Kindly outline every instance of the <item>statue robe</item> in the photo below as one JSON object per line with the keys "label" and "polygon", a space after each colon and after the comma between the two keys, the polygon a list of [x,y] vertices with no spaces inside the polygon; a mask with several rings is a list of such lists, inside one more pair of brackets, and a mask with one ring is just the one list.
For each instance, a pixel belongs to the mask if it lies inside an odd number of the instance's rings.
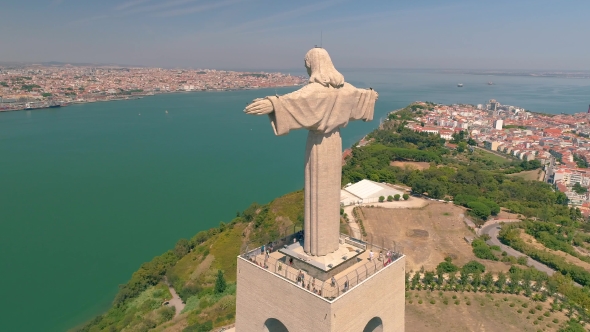
{"label": "statue robe", "polygon": [[373,90],[358,89],[346,82],[341,88],[326,87],[318,83],[311,83],[299,90],[279,97],[267,97],[273,105],[274,111],[269,116],[275,135],[287,135],[291,130],[302,129],[309,130],[306,147],[305,164],[305,203],[304,226],[304,250],[308,255],[321,256],[334,252],[339,247],[339,221],[342,157],[342,141],[340,135],[340,128],[345,127],[351,119],[369,121],[373,119],[376,94]]}

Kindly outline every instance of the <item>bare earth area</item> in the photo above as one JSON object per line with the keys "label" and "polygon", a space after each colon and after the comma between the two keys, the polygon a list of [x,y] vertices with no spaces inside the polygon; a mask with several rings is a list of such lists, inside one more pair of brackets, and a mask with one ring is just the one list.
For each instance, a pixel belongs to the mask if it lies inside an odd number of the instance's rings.
{"label": "bare earth area", "polygon": [[391,163],[390,161],[390,166],[399,167],[403,169],[406,167],[414,169],[421,170],[430,168],[430,164],[427,162],[408,162],[396,161],[392,161]]}
{"label": "bare earth area", "polygon": [[[493,294],[449,292],[444,292],[441,297],[437,291],[432,292],[426,291],[408,291],[409,295],[406,299],[406,312],[405,317],[406,331],[411,332],[442,331],[480,331],[493,332],[526,331],[557,331],[560,325],[567,321],[567,317],[561,312],[550,313],[548,317],[542,315],[550,309],[548,303],[540,303],[544,307],[540,310],[534,309],[534,315],[530,312],[538,303],[530,302],[526,297],[506,294]],[[528,303],[528,308],[523,308],[522,303]],[[444,305],[443,298],[447,299],[448,303]],[[557,319],[558,323],[554,323],[553,319]],[[429,301],[434,300],[434,305]],[[422,304],[418,303],[422,299]],[[454,294],[457,298],[453,299]],[[454,303],[458,300],[458,304]]]}
{"label": "bare earth area", "polygon": [[489,271],[507,271],[509,266],[503,263],[477,259],[474,255],[471,246],[464,238],[475,238],[473,233],[468,230],[463,221],[464,215],[464,209],[447,203],[432,202],[423,208],[406,209],[395,209],[372,207],[365,207],[361,208],[363,222],[367,233],[366,241],[385,247],[394,247],[406,255],[406,264],[408,270],[418,271],[423,265],[426,270],[434,270],[439,263],[443,261],[446,256],[452,257],[455,264],[462,265],[471,260],[480,261]]}
{"label": "bare earth area", "polygon": [[524,171],[517,173],[506,175],[509,177],[520,177],[526,180],[536,181],[538,180],[542,180],[542,177],[544,177],[544,175],[541,170],[536,169],[534,170]]}

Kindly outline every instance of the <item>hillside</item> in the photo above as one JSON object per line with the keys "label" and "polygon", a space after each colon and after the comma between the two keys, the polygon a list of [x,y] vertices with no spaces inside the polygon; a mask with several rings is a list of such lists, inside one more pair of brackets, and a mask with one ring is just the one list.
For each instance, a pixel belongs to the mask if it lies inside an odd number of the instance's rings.
{"label": "hillside", "polygon": [[[228,223],[221,223],[219,227],[198,233],[189,240],[183,238],[177,242],[175,248],[142,265],[127,284],[121,286],[112,306],[106,313],[95,318],[76,331],[207,331],[211,328],[232,324],[235,316],[236,267],[238,254],[248,248],[257,247],[272,240],[301,229],[303,206],[303,191],[298,191],[278,198],[265,205],[253,204]],[[173,298],[166,284],[166,279],[186,304],[183,311],[176,316],[174,310],[161,304]],[[226,286],[222,291],[216,289],[219,271],[222,271]]]}

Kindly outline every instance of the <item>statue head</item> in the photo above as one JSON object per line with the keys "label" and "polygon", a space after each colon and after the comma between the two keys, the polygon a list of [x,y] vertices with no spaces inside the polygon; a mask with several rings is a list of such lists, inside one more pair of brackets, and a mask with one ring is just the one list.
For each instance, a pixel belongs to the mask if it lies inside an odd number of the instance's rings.
{"label": "statue head", "polygon": [[310,77],[309,82],[322,84],[324,86],[341,87],[344,83],[344,76],[336,70],[327,51],[322,48],[316,47],[307,52],[305,59],[305,64],[308,74]]}

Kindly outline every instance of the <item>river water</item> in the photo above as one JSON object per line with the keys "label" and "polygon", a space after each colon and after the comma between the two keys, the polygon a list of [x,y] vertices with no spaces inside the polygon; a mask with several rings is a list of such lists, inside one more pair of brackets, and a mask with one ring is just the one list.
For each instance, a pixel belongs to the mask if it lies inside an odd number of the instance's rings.
{"label": "river water", "polygon": [[[55,109],[0,113],[0,260],[2,267],[0,294],[3,303],[0,318],[0,331],[62,331],[80,324],[107,309],[118,289],[142,263],[172,247],[179,238],[189,238],[197,232],[230,220],[252,202],[265,203],[280,195],[303,187],[303,160],[306,132],[294,132],[284,137],[274,137],[267,117],[247,116],[241,112],[246,103],[257,97],[286,93],[296,88],[220,92],[201,92],[158,95],[137,100],[87,104]],[[446,103],[484,103],[490,99],[539,112],[560,113],[585,112],[590,102],[590,80],[550,78],[467,75],[428,71],[402,70],[382,70],[360,71],[342,71],[347,80],[358,87],[374,87],[380,94],[374,121],[369,123],[356,122],[342,130],[343,146],[348,147],[376,127],[386,113],[418,100]]]}

